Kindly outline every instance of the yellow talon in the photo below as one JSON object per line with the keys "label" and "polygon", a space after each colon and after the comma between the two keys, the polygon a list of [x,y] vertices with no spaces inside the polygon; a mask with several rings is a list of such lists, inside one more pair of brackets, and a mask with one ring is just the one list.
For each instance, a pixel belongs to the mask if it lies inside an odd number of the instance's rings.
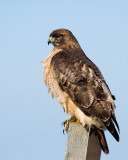
{"label": "yellow talon", "polygon": [[67,130],[69,126],[69,122],[67,118],[65,125],[64,126],[64,131],[66,131]]}
{"label": "yellow talon", "polygon": [[74,121],[80,123],[80,121],[78,120]]}
{"label": "yellow talon", "polygon": [[69,124],[69,122],[76,122],[80,123],[80,121],[79,121],[74,117],[69,118],[71,119],[65,119],[67,120],[63,122],[64,126],[63,132],[64,134],[64,131],[68,132]]}

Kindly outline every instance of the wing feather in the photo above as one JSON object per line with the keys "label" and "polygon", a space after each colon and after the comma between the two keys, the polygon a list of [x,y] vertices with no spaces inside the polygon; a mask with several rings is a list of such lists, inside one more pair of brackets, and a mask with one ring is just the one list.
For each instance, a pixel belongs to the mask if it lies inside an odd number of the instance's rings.
{"label": "wing feather", "polygon": [[58,82],[63,91],[64,91],[69,95],[72,100],[79,108],[79,109],[87,115],[94,117],[96,117],[99,121],[103,123],[108,121],[111,117],[111,116],[114,112],[115,105],[114,104],[111,93],[102,75],[99,70],[85,55],[80,57],[79,53],[79,57],[73,52],[68,53],[65,51],[61,51],[52,58],[52,63],[54,70],[56,76],[58,80]]}

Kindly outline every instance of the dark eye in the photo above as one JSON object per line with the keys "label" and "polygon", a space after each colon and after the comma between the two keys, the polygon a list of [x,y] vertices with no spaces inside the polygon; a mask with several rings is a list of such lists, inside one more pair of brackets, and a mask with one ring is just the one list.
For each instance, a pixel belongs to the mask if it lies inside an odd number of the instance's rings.
{"label": "dark eye", "polygon": [[57,38],[61,37],[62,39],[63,35],[56,35],[56,39]]}
{"label": "dark eye", "polygon": [[63,37],[64,36],[58,36],[57,39],[61,40]]}

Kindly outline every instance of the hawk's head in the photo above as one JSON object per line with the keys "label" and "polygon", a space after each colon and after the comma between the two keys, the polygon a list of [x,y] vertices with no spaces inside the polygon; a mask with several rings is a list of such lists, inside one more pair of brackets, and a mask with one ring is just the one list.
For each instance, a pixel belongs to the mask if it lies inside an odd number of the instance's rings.
{"label": "hawk's head", "polygon": [[76,39],[72,33],[72,32],[66,29],[58,29],[56,30],[55,30],[51,33],[49,37],[48,44],[51,43],[55,46],[57,46],[65,44],[71,44],[72,42],[77,43],[78,43]]}

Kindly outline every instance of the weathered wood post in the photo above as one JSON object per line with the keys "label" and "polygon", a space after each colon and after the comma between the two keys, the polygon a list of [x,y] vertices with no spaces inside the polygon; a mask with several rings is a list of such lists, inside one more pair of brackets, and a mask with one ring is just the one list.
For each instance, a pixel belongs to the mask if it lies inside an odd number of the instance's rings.
{"label": "weathered wood post", "polygon": [[101,148],[99,144],[98,137],[92,133],[89,137],[89,131],[80,124],[76,122],[70,122],[69,125],[67,141],[66,149],[65,154],[65,160],[100,160],[101,152]]}

